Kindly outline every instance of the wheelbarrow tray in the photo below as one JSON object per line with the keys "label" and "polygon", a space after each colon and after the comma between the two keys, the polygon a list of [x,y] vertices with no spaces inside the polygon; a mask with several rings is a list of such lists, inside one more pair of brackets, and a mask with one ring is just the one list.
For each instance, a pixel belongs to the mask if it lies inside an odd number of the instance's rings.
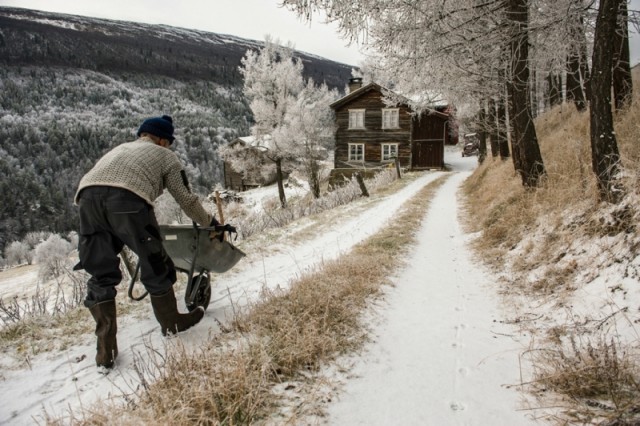
{"label": "wheelbarrow tray", "polygon": [[210,232],[215,228],[201,227],[196,228],[192,225],[160,225],[160,229],[163,239],[163,244],[167,253],[174,263],[176,268],[185,272],[194,271],[200,272],[204,270],[216,273],[224,273],[233,267],[246,254],[228,241],[221,241],[217,238],[209,239]]}

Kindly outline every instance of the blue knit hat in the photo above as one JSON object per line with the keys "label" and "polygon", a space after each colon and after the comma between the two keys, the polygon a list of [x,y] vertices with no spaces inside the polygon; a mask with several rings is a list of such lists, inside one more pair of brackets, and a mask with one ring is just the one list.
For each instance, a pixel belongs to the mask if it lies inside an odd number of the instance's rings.
{"label": "blue knit hat", "polygon": [[172,118],[166,114],[161,117],[155,117],[147,119],[144,121],[138,130],[137,134],[138,138],[142,133],[148,133],[154,135],[163,139],[167,139],[171,144],[175,139],[173,135],[174,129],[172,122]]}

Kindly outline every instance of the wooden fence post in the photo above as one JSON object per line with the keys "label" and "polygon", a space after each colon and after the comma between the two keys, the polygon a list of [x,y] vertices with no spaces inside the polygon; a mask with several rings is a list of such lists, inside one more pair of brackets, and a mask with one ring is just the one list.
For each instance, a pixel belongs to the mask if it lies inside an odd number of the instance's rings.
{"label": "wooden fence post", "polygon": [[364,180],[361,174],[360,173],[356,173],[355,176],[357,181],[359,185],[361,190],[362,196],[369,197],[369,194],[365,185]]}
{"label": "wooden fence post", "polygon": [[[217,208],[219,216],[219,222],[221,225],[225,225],[224,218],[222,207],[222,201],[218,190],[215,191],[215,196]],[[223,242],[225,239],[225,235],[223,230],[222,237]]]}

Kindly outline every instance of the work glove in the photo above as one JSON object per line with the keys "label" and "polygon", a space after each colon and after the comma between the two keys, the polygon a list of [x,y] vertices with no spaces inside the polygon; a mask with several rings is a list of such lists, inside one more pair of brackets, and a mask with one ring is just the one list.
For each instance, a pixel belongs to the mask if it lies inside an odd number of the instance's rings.
{"label": "work glove", "polygon": [[234,240],[238,239],[237,238],[237,232],[235,227],[229,224],[222,225],[218,223],[214,225],[212,222],[212,226],[216,229],[210,233],[210,239],[217,238],[221,243],[224,239],[224,234],[225,232],[229,233],[229,237],[231,237],[231,233],[236,234]]}

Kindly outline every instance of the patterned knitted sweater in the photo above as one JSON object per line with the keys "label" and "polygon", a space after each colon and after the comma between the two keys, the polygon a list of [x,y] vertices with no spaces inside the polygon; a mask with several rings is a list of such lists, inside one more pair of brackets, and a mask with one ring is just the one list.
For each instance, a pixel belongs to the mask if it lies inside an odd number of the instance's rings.
{"label": "patterned knitted sweater", "polygon": [[145,200],[151,205],[163,192],[165,187],[187,215],[201,226],[208,226],[211,221],[211,217],[205,210],[196,195],[191,192],[181,163],[176,154],[171,150],[155,144],[152,140],[146,137],[142,137],[135,141],[122,144],[113,149],[102,157],[88,173],[81,179],[74,200],[77,204],[80,191],[88,186],[108,186],[126,189],[136,194]]}

